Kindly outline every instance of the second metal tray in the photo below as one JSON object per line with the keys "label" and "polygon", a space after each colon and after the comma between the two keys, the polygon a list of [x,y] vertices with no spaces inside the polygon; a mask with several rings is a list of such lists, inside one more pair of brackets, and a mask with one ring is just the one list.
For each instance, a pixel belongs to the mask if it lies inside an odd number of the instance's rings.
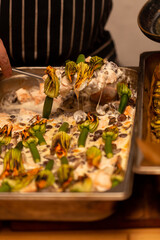
{"label": "second metal tray", "polygon": [[[153,72],[155,68],[160,62],[160,51],[156,51],[152,52],[146,52],[142,53],[140,57],[139,72],[138,91],[138,95],[141,100],[137,102],[137,109],[139,122],[137,125],[136,133],[137,131],[136,137],[140,138],[141,139],[145,139],[147,135],[147,130],[146,132],[147,127],[147,123],[148,119],[147,115],[147,111],[150,95],[150,90]],[[149,162],[145,159],[141,151],[138,147],[137,145],[135,146],[136,154],[133,170],[135,173],[140,174],[156,175],[160,174],[160,163],[157,167],[153,162],[153,165],[151,161]]]}

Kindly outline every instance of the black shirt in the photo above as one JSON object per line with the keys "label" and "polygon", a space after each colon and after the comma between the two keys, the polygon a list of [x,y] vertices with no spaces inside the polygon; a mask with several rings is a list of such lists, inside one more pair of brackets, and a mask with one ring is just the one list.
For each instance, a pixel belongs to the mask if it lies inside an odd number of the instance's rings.
{"label": "black shirt", "polygon": [[30,66],[61,65],[68,59],[75,60],[79,53],[83,53],[86,56],[92,55],[97,55],[102,57],[106,57],[110,60],[115,60],[115,50],[113,42],[109,32],[104,30],[104,28],[112,7],[112,0],[0,0],[0,8],[1,12],[0,17],[0,36],[2,39],[6,48],[12,65],[17,66]]}

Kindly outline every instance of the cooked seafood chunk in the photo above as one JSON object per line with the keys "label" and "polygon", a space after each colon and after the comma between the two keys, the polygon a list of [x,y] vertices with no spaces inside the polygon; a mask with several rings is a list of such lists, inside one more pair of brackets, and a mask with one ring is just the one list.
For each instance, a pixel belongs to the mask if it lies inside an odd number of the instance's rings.
{"label": "cooked seafood chunk", "polygon": [[29,101],[33,100],[32,99],[32,96],[30,94],[26,89],[22,88],[21,88],[17,90],[16,93],[17,97],[19,102],[22,103]]}

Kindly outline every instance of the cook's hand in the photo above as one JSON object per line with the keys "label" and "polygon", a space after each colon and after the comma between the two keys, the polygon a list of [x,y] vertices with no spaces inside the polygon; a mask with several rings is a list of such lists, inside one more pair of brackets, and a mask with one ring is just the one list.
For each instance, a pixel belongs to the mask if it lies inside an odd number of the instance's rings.
{"label": "cook's hand", "polygon": [[0,66],[2,70],[3,75],[6,77],[10,77],[12,74],[12,70],[10,62],[8,57],[7,52],[1,39],[0,40]]}

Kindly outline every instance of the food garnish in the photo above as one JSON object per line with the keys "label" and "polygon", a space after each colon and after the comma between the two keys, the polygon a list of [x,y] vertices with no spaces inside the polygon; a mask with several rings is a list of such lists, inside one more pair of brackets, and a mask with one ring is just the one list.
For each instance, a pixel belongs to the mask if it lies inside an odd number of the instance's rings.
{"label": "food garnish", "polygon": [[71,84],[73,82],[73,78],[77,70],[76,65],[77,64],[73,61],[68,61],[66,62],[65,71],[66,75],[70,82]]}
{"label": "food garnish", "polygon": [[125,173],[123,169],[119,160],[118,159],[117,157],[117,161],[115,165],[115,169],[111,177],[112,185],[112,187],[115,187],[116,186],[124,180]]}
{"label": "food garnish", "polygon": [[118,111],[122,114],[125,110],[126,107],[128,103],[129,97],[130,99],[132,92],[131,94],[131,90],[128,88],[127,84],[123,83],[118,83],[117,86],[117,90],[118,94],[120,97],[120,103]]}
{"label": "food garnish", "polygon": [[70,187],[70,191],[73,192],[91,192],[93,184],[91,179],[88,177],[84,177],[84,178],[76,182]]}
{"label": "food garnish", "polygon": [[10,143],[11,139],[13,126],[12,125],[8,126],[7,124],[5,125],[1,128],[0,129],[0,152],[1,154],[1,149],[2,145],[8,145]]}
{"label": "food garnish", "polygon": [[77,97],[78,99],[79,95],[79,91],[80,91],[87,85],[87,81],[85,80],[88,80],[90,73],[89,67],[87,63],[81,62],[77,64],[77,78],[74,86],[74,90]]}
{"label": "food garnish", "polygon": [[56,153],[61,162],[61,165],[58,170],[57,173],[58,178],[62,188],[67,187],[67,186],[73,178],[73,171],[72,167],[69,166],[67,157],[67,153],[70,146],[71,136],[66,133],[68,130],[69,124],[66,122],[64,122],[59,129],[59,132],[53,137],[52,142],[51,152],[52,154]]}
{"label": "food garnish", "polygon": [[2,182],[1,186],[0,187],[0,192],[10,192],[11,190],[11,189],[10,185],[6,182]]}
{"label": "food garnish", "polygon": [[95,56],[91,57],[89,61],[90,62],[86,61],[84,54],[80,54],[77,59],[76,62],[68,60],[67,62],[66,60],[65,72],[67,77],[72,84],[73,80],[74,77],[76,73],[77,74],[75,83],[74,84],[74,90],[77,97],[78,99],[79,97],[79,92],[85,88],[89,83],[93,74],[96,70],[101,68],[104,63],[104,61],[101,57]]}
{"label": "food garnish", "polygon": [[93,147],[88,148],[86,152],[86,159],[89,165],[89,166],[93,166],[98,167],[100,163],[102,155],[100,149],[99,149],[95,146],[91,146]]}
{"label": "food garnish", "polygon": [[39,171],[35,181],[36,181],[36,185],[38,189],[41,189],[46,188],[53,185],[53,184],[55,180],[54,176],[52,172],[53,164],[54,164],[53,160],[50,160],[47,164],[44,170]]}
{"label": "food garnish", "polygon": [[[12,177],[8,177],[4,178],[2,184],[0,188],[0,191],[7,191],[5,190],[9,191],[13,191],[13,192],[21,190],[21,189],[26,187],[27,186],[35,179],[37,175],[40,170],[40,168],[34,168],[36,169],[29,170],[21,174],[20,174],[17,176]],[[8,190],[7,189],[8,187]]]}
{"label": "food garnish", "polygon": [[0,179],[3,179],[4,177],[11,176],[15,176],[19,175],[19,174],[24,172],[24,167],[22,161],[22,157],[21,150],[16,147],[14,148],[13,148],[7,151],[4,157],[4,161],[3,172],[1,176],[0,175]]}
{"label": "food garnish", "polygon": [[104,147],[107,158],[112,158],[113,156],[112,145],[112,141],[116,140],[118,136],[118,131],[119,133],[117,126],[112,126],[107,128],[106,128],[102,135],[102,137],[105,142],[105,147]]}
{"label": "food garnish", "polygon": [[61,158],[65,156],[66,156],[69,148],[71,139],[70,135],[69,135],[65,132],[63,131],[61,131],[59,132],[53,136],[52,141],[51,152],[52,154],[56,153],[58,158],[62,159]]}
{"label": "food garnish", "polygon": [[47,118],[48,119],[50,115],[53,103],[53,100],[55,97],[56,99],[59,94],[59,91],[60,83],[58,78],[56,74],[56,70],[50,66],[48,66],[46,70],[46,72],[48,75],[46,79],[45,78],[44,89],[44,93],[48,96],[46,96],[43,108],[43,118]]}
{"label": "food garnish", "polygon": [[61,160],[61,165],[58,170],[57,173],[58,179],[60,184],[62,188],[63,189],[64,189],[70,185],[73,180],[74,176],[73,173],[73,169],[68,163],[68,161],[66,157],[62,157]]}
{"label": "food garnish", "polygon": [[89,78],[91,78],[95,70],[100,69],[104,63],[104,61],[101,57],[95,56],[93,57],[91,57],[89,65],[90,67],[90,73]]}
{"label": "food garnish", "polygon": [[92,133],[97,129],[99,122],[98,117],[96,115],[89,113],[87,115],[87,120],[81,124],[78,125],[79,130],[81,131],[79,136],[78,143],[78,147],[85,147],[86,140],[89,132]]}
{"label": "food garnish", "polygon": [[111,178],[112,183],[112,187],[114,187],[120,184],[124,179],[124,177],[120,175],[112,175]]}
{"label": "food garnish", "polygon": [[39,116],[37,116],[37,121],[36,121],[30,126],[29,131],[32,135],[34,135],[38,138],[39,142],[38,141],[39,145],[45,145],[46,143],[45,138],[44,140],[43,134],[45,133],[46,129],[46,125],[47,119],[41,119],[41,121]]}
{"label": "food garnish", "polygon": [[21,132],[22,139],[22,143],[24,147],[29,148],[33,157],[34,162],[36,163],[40,162],[40,155],[36,146],[37,145],[39,141],[37,137],[32,135],[31,134],[29,131],[29,129],[26,129]]}
{"label": "food garnish", "polygon": [[58,179],[61,186],[63,190],[70,184],[73,179],[73,168],[70,166],[69,165],[67,157],[67,153],[70,146],[71,137],[67,133],[69,126],[70,125],[66,122],[64,122],[59,129],[58,133],[53,137],[52,141],[52,145],[51,152],[56,152],[57,156],[60,160],[61,161],[61,165],[58,170],[57,173]]}

